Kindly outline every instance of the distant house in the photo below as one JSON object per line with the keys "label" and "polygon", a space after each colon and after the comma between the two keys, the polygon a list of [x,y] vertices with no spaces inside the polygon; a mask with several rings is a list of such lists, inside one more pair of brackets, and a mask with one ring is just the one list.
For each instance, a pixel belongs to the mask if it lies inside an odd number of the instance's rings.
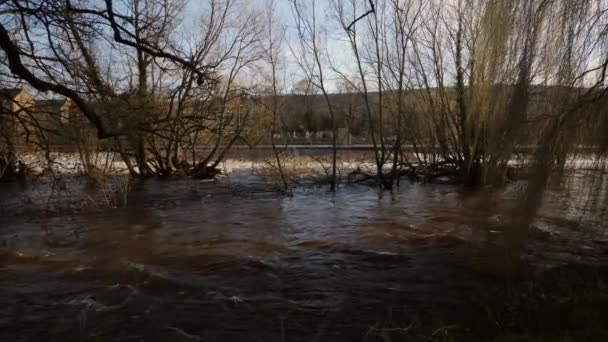
{"label": "distant house", "polygon": [[51,116],[56,120],[63,124],[68,124],[71,120],[75,114],[75,107],[72,101],[68,99],[52,99],[50,100],[36,100],[34,106],[35,112],[42,114],[47,114]]}
{"label": "distant house", "polygon": [[31,108],[33,104],[33,98],[28,92],[21,88],[2,88],[0,91],[0,151],[5,150],[12,151],[20,143],[19,138],[20,134],[23,130],[23,126],[21,123],[23,117]]}
{"label": "distant house", "polygon": [[25,90],[21,88],[0,88],[0,108],[3,114],[16,114],[31,107],[33,104],[33,97]]}
{"label": "distant house", "polygon": [[79,111],[70,99],[35,99],[27,90],[20,88],[11,88],[9,89],[0,89],[0,141],[0,148],[7,145],[13,145],[9,148],[13,149],[17,146],[35,145],[48,147],[53,146],[69,146],[75,143],[75,126]]}
{"label": "distant house", "polygon": [[52,99],[48,100],[36,100],[31,112],[32,123],[36,125],[38,130],[44,137],[46,145],[53,146],[59,145],[63,146],[72,144],[74,140],[74,128],[72,124],[75,119],[77,113],[76,108],[72,101],[68,99]]}

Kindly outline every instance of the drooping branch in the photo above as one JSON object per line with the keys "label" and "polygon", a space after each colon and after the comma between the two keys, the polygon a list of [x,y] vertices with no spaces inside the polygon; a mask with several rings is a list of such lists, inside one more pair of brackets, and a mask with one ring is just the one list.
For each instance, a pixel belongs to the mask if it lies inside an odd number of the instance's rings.
{"label": "drooping branch", "polygon": [[[217,65],[207,65],[202,67],[197,65],[195,61],[190,61],[155,46],[144,39],[131,33],[117,22],[117,18],[131,22],[131,18],[114,12],[113,0],[105,0],[106,10],[95,10],[73,6],[69,0],[67,3],[67,11],[75,13],[92,15],[97,16],[107,21],[112,31],[114,41],[121,44],[135,48],[153,57],[167,59],[190,70],[197,75],[197,84],[202,85],[204,81],[210,77],[208,72],[204,71],[217,67]],[[135,40],[130,40],[122,35],[124,33]]]}
{"label": "drooping branch", "polygon": [[78,93],[59,83],[54,83],[48,82],[34,75],[22,62],[19,49],[11,39],[8,32],[4,26],[0,23],[0,47],[4,52],[8,61],[10,71],[15,75],[23,79],[35,88],[43,92],[51,91],[64,96],[72,100],[79,108],[82,112],[98,130],[98,136],[102,138],[119,135],[117,132],[111,132],[106,126],[98,115],[90,108],[82,97]]}
{"label": "drooping branch", "polygon": [[122,36],[121,31],[126,31],[120,26],[116,20],[116,14],[114,13],[112,0],[105,0],[107,12],[107,18],[112,29],[115,41],[121,44],[135,48],[157,58],[162,58],[170,60],[191,70],[197,75],[197,81],[198,85],[202,85],[208,76],[206,72],[202,71],[195,63],[186,60],[174,54],[169,53],[148,43],[144,40],[140,38],[133,41],[126,39]]}
{"label": "drooping branch", "polygon": [[[130,22],[130,18],[119,13],[115,13],[112,0],[105,0],[106,8],[101,10],[76,7],[68,0],[65,4],[65,13],[54,12],[59,9],[55,8],[38,7],[32,8],[22,5],[18,2],[14,2],[16,8],[10,11],[3,11],[2,14],[16,14],[36,16],[65,15],[58,21],[64,20],[71,29],[76,44],[80,49],[88,68],[87,73],[100,89],[108,88],[97,74],[94,59],[83,46],[82,39],[74,21],[70,15],[86,15],[100,18],[109,26],[113,33],[112,38],[116,43],[131,47],[144,52],[152,57],[168,60],[192,72],[198,84],[201,85],[211,77],[209,71],[218,65],[200,65],[198,60],[185,58],[160,48],[144,39],[139,39],[123,26],[120,21]],[[9,69],[14,75],[26,81],[33,87],[42,92],[53,92],[71,99],[84,115],[97,129],[99,138],[104,138],[122,135],[126,133],[123,129],[110,126],[87,102],[78,91],[63,83],[50,79],[45,79],[27,66],[25,60],[34,59],[46,59],[23,50],[19,47],[18,43],[6,27],[2,25],[0,29],[0,47],[6,55]],[[52,24],[43,20],[49,34],[48,39],[51,39],[50,32],[48,26]],[[22,17],[22,24],[27,35],[26,23]],[[59,56],[56,61],[63,63]],[[106,95],[115,96],[111,91]],[[63,65],[70,72],[70,67]],[[30,45],[32,40],[28,38]]]}

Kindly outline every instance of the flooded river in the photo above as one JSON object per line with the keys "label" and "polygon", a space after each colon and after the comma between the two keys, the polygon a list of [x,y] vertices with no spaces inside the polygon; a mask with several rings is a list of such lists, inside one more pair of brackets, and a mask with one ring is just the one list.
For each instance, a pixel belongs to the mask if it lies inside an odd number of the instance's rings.
{"label": "flooded river", "polygon": [[[201,183],[190,180],[148,181],[133,185],[126,208],[100,210],[86,213],[75,211],[42,215],[26,208],[38,202],[22,198],[42,191],[37,186],[3,185],[0,225],[0,341],[392,341],[409,340],[456,326],[472,328],[493,323],[480,311],[482,294],[503,288],[512,280],[500,271],[506,257],[503,241],[505,216],[519,192],[516,185],[500,190],[469,191],[456,186],[406,183],[392,193],[365,186],[345,185],[334,194],[321,187],[300,188],[289,197],[248,181],[228,178],[215,183]],[[573,264],[605,265],[608,240],[603,224],[604,213],[589,212],[579,194],[560,191],[549,194],[539,219],[535,222],[525,257],[534,260],[530,278]],[[76,200],[69,194],[60,201]]]}

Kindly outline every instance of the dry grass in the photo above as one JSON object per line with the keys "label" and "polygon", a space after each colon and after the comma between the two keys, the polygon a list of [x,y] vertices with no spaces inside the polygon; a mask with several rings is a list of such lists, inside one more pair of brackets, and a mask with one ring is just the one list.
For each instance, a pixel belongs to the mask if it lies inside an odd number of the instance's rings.
{"label": "dry grass", "polygon": [[112,178],[108,177],[100,177],[96,178],[96,183],[97,191],[93,194],[83,194],[81,198],[80,210],[88,212],[112,208],[126,208],[128,203],[128,195],[131,189],[130,177],[126,175]]}
{"label": "dry grass", "polygon": [[[329,184],[331,177],[331,157],[307,156],[284,156],[281,161],[283,174],[288,181],[292,185],[321,184]],[[268,183],[275,184],[281,184],[281,172],[273,160],[267,159],[261,162],[255,163],[252,166],[255,173],[263,180]],[[337,161],[337,177],[338,181],[343,181],[347,180],[346,175],[353,170],[362,168],[367,169],[371,168],[369,161],[360,160],[354,159],[342,158]]]}

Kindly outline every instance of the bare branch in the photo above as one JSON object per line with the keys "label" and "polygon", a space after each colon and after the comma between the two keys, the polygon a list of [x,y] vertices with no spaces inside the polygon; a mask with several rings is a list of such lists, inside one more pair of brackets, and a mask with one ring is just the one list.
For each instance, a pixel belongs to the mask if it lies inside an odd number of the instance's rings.
{"label": "bare branch", "polygon": [[373,1],[374,0],[369,0],[370,8],[370,10],[369,10],[357,18],[346,27],[346,30],[355,32],[352,29],[355,24],[359,21],[371,14],[375,13],[375,5]]}

